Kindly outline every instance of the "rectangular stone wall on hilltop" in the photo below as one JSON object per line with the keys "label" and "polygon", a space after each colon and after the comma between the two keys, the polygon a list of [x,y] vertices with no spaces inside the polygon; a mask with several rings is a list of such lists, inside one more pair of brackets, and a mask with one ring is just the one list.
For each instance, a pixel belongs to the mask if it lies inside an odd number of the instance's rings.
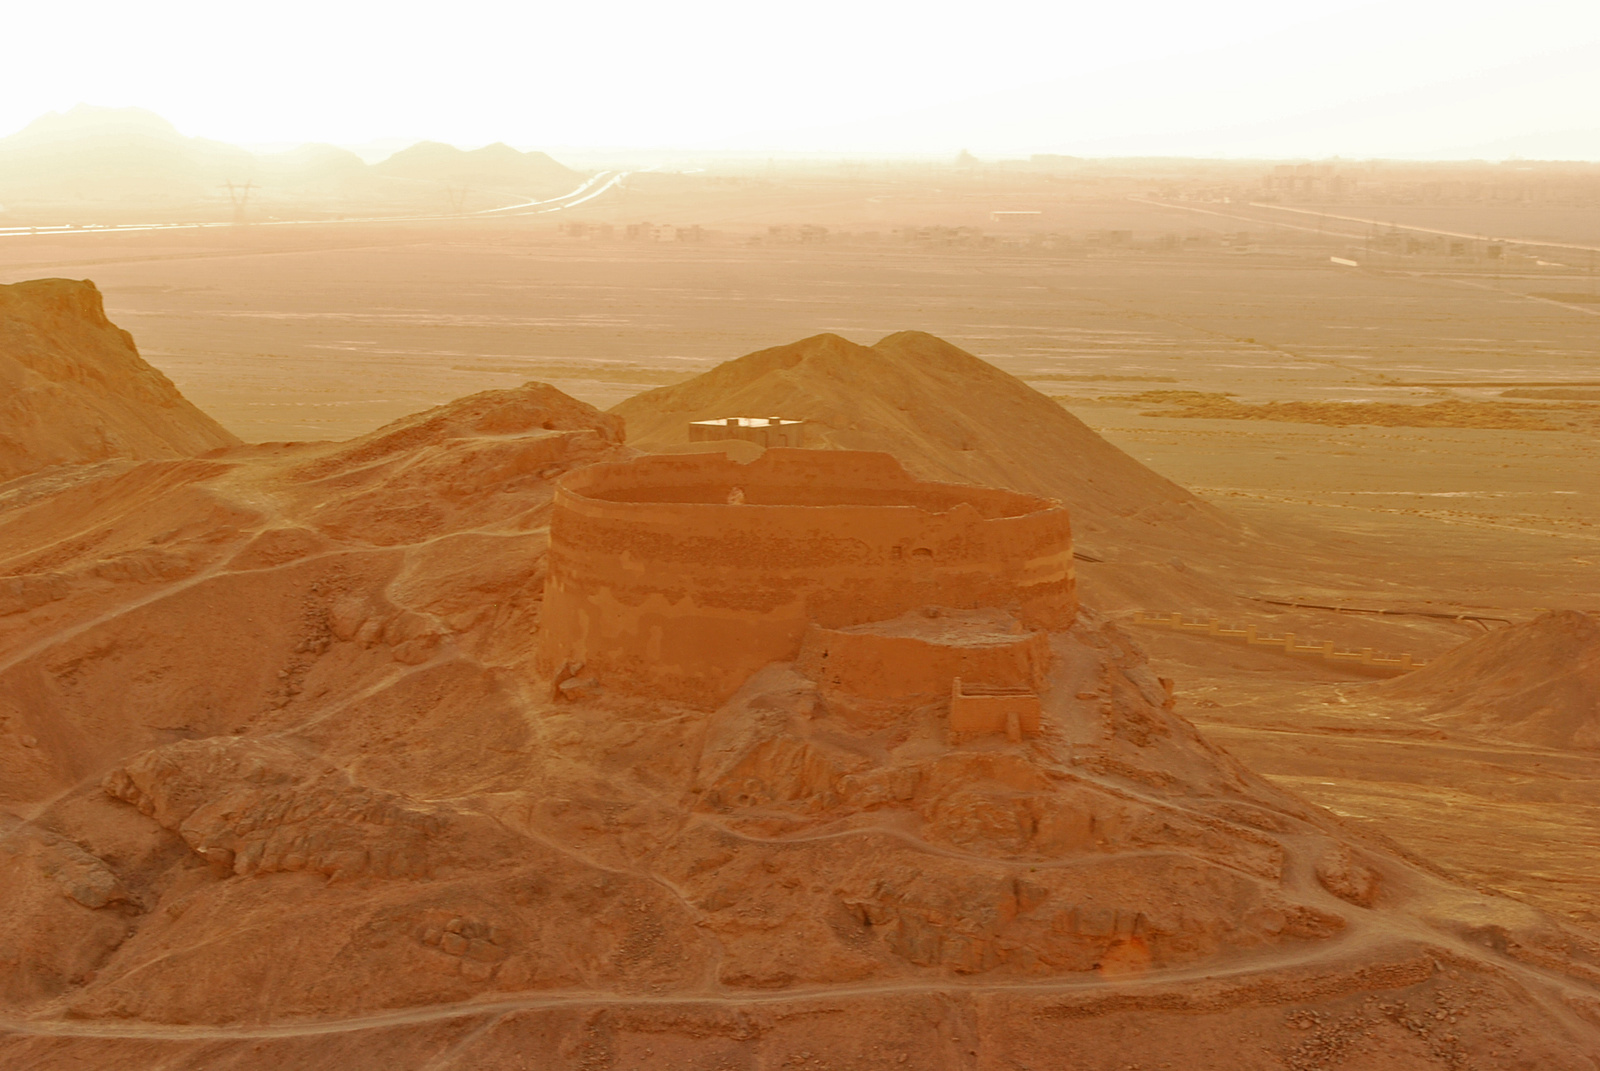
{"label": "rectangular stone wall on hilltop", "polygon": [[1035,631],[1018,632],[1007,642],[937,642],[910,636],[888,635],[863,628],[840,630],[812,626],[805,634],[798,659],[798,669],[827,688],[833,686],[865,699],[916,704],[941,700],[950,694],[952,679],[959,678],[992,686],[1035,690],[1043,686],[1052,660],[1047,633]]}

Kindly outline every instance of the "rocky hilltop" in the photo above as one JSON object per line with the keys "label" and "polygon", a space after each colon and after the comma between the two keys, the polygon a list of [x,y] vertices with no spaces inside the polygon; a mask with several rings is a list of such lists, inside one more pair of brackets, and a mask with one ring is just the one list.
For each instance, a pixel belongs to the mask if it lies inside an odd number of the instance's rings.
{"label": "rocky hilltop", "polygon": [[[1040,635],[1050,654],[1039,733],[953,736],[940,702],[888,705],[808,661],[769,664],[714,708],[598,687],[564,689],[536,670],[554,484],[574,469],[634,457],[621,421],[540,384],[470,396],[345,443],[240,445],[208,455],[57,467],[0,487],[0,731],[0,1060],[14,1067],[869,1068],[1160,1067],[1591,1068],[1600,1044],[1600,947],[1524,905],[1469,888],[1254,775],[1195,731],[1129,636],[1088,607],[1071,628]],[[867,379],[838,388],[839,403],[920,423],[964,391],[967,412],[1008,412],[1007,385],[925,335],[896,338],[942,357],[943,395]],[[1035,441],[1040,466],[1100,490],[1099,454],[1050,455],[1069,431],[970,426],[973,445],[930,462]],[[1180,489],[1133,483],[1128,514],[1148,495],[1192,514]],[[1107,471],[1098,508],[1113,517],[1125,465]],[[798,368],[820,348],[850,354],[828,339],[799,344]]]}
{"label": "rocky hilltop", "polygon": [[184,457],[238,444],[239,440],[186,400],[166,376],[142,360],[130,335],[107,320],[99,290],[89,281],[45,279],[0,286],[0,482],[55,464],[123,458],[144,459]]}
{"label": "rocky hilltop", "polygon": [[808,421],[809,442],[817,446],[890,452],[921,478],[1003,487],[1062,499],[1073,512],[1075,535],[1084,546],[1099,549],[1173,541],[1169,529],[1182,529],[1186,539],[1238,540],[1239,528],[1232,520],[1115,447],[1058,404],[1012,376],[945,341],[923,332],[905,331],[863,347],[831,333],[749,354],[686,382],[642,393],[611,409],[628,422],[630,443],[648,451],[688,443],[688,422],[730,416],[776,416]]}

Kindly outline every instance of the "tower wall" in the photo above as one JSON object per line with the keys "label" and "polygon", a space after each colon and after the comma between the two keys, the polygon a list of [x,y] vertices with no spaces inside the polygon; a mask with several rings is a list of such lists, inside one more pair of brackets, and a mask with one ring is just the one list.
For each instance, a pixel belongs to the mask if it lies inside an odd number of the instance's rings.
{"label": "tower wall", "polygon": [[745,465],[716,454],[646,456],[630,462],[589,466],[562,478],[555,493],[538,665],[550,677],[578,666],[604,688],[704,705],[720,704],[763,664],[795,659],[808,625],[838,628],[891,618],[923,605],[1007,608],[1027,627],[1051,630],[1069,626],[1077,609],[1069,518],[1058,502],[1008,491],[916,481],[887,453],[772,449]]}

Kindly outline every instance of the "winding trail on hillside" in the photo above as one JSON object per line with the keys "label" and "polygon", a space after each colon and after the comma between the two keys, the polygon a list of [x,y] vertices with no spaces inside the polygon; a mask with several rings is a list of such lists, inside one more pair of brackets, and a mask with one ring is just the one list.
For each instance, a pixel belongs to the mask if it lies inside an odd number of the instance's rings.
{"label": "winding trail on hillside", "polygon": [[[1231,967],[1205,966],[1108,977],[1096,973],[1084,978],[1038,982],[984,983],[907,981],[855,986],[808,986],[779,991],[732,992],[726,989],[665,994],[569,990],[520,995],[383,1011],[334,1019],[231,1026],[55,1019],[0,1019],[0,1032],[28,1036],[181,1040],[257,1039],[336,1034],[525,1011],[593,1007],[734,1007],[771,1006],[816,1001],[832,1003],[874,997],[931,995],[1069,997],[1125,1002],[1173,988],[1176,1002],[1213,1006],[1273,999],[1272,976],[1304,969],[1307,975],[1281,977],[1284,987],[1315,991],[1405,987],[1433,973],[1438,955],[1452,956],[1433,933],[1402,957],[1375,955],[1385,948],[1393,950],[1394,936],[1387,927],[1368,925],[1320,946],[1310,955],[1292,950]],[[1196,984],[1204,983],[1222,992],[1195,994]],[[1558,985],[1565,980],[1551,974],[1541,980]],[[1391,974],[1387,986],[1370,975]],[[1341,970],[1339,960],[1349,963],[1349,970]]]}

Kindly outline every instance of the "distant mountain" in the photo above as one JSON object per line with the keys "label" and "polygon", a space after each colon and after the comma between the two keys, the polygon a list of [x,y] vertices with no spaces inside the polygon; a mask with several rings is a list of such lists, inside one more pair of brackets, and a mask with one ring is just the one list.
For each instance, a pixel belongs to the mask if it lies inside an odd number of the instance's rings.
{"label": "distant mountain", "polygon": [[140,357],[130,335],[110,322],[104,314],[101,295],[92,282],[61,279],[41,279],[0,287],[0,483],[52,465],[119,458],[154,459],[191,456],[238,443],[238,439],[186,400],[168,378]]}
{"label": "distant mountain", "polygon": [[65,112],[49,112],[35,120],[22,130],[3,140],[9,147],[78,145],[95,142],[118,142],[126,144],[190,141],[167,121],[154,113],[138,108],[111,108],[80,104]]}
{"label": "distant mountain", "polygon": [[81,104],[66,112],[46,114],[16,134],[0,139],[0,191],[7,197],[48,200],[109,200],[190,199],[210,193],[217,184],[233,179],[244,182],[254,170],[255,158],[245,150],[218,142],[185,136],[159,116],[139,108],[104,108]]}
{"label": "distant mountain", "polygon": [[288,151],[262,155],[256,158],[261,170],[268,175],[300,182],[332,180],[366,177],[368,165],[355,153],[333,145],[314,143],[300,146]]}
{"label": "distant mountain", "polygon": [[524,153],[501,143],[470,151],[435,142],[420,142],[370,166],[356,153],[332,145],[310,144],[285,152],[257,155],[230,144],[184,135],[163,118],[140,108],[107,108],[81,104],[63,113],[49,113],[15,134],[0,139],[0,203],[153,205],[227,201],[226,185],[252,183],[252,203],[330,201],[341,206],[440,199],[440,184],[513,194],[566,192],[582,177],[539,151]]}
{"label": "distant mountain", "polygon": [[575,182],[581,177],[542,152],[521,152],[503,143],[498,143],[468,152],[440,142],[424,141],[396,153],[373,167],[374,172],[392,177],[533,191]]}

